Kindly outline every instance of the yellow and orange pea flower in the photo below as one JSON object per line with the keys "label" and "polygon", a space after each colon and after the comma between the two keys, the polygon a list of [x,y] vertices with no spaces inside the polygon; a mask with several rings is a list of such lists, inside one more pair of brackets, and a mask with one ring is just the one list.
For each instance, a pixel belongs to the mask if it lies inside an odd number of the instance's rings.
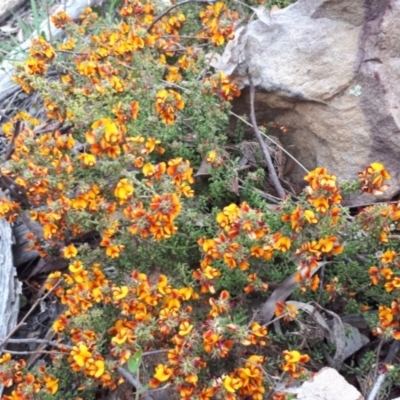
{"label": "yellow and orange pea flower", "polygon": [[284,302],[277,302],[275,310],[275,315],[278,317],[285,315],[287,315],[283,318],[288,321],[291,320],[295,319],[298,315],[299,311],[297,307],[295,305],[291,304],[287,304]]}
{"label": "yellow and orange pea flower", "polygon": [[243,384],[240,378],[235,378],[231,376],[225,376],[227,377],[223,378],[223,385],[226,391],[230,393],[234,393],[239,389],[241,388]]}
{"label": "yellow and orange pea flower", "polygon": [[120,204],[122,204],[126,202],[133,194],[134,193],[134,189],[132,185],[127,178],[123,178],[118,182],[116,187],[114,191],[114,196],[120,199]]}
{"label": "yellow and orange pea flower", "polygon": [[83,368],[88,361],[88,360],[92,358],[92,354],[89,350],[87,346],[83,344],[79,344],[81,345],[75,346],[73,347],[70,353],[71,356],[74,362],[81,368]]}
{"label": "yellow and orange pea flower", "polygon": [[52,46],[48,43],[47,44],[46,40],[41,36],[38,37],[33,39],[31,43],[31,47],[29,52],[32,57],[35,57],[41,59],[45,59],[52,60],[55,56],[55,52]]}
{"label": "yellow and orange pea flower", "polygon": [[388,264],[394,262],[394,261],[398,255],[395,251],[391,250],[388,250],[380,256],[380,259],[383,264]]}
{"label": "yellow and orange pea flower", "polygon": [[162,89],[157,93],[156,98],[156,102],[155,106],[156,110],[165,124],[170,125],[174,124],[176,117],[175,110],[182,111],[185,105],[180,94],[173,90]]}
{"label": "yellow and orange pea flower", "polygon": [[171,377],[173,373],[173,369],[167,366],[162,364],[158,364],[155,369],[154,378],[155,379],[150,381],[150,386],[153,387],[157,387],[160,383],[168,381]]}
{"label": "yellow and orange pea flower", "polygon": [[291,351],[285,350],[282,354],[285,360],[282,364],[281,367],[283,371],[287,372],[294,377],[298,377],[299,373],[305,370],[298,365],[306,363],[311,359],[308,355],[302,354],[296,350]]}
{"label": "yellow and orange pea flower", "polygon": [[383,193],[389,186],[383,182],[391,178],[389,173],[384,168],[383,164],[376,162],[374,162],[367,167],[363,172],[359,173],[359,177],[361,182],[361,188],[364,192],[373,194],[378,195]]}
{"label": "yellow and orange pea flower", "polygon": [[70,23],[73,21],[69,15],[64,11],[61,11],[51,16],[51,21],[55,26],[57,28],[61,29],[65,29],[66,24]]}
{"label": "yellow and orange pea flower", "polygon": [[183,322],[179,325],[179,332],[178,332],[180,336],[185,336],[189,334],[193,330],[194,326],[192,325],[187,321]]}

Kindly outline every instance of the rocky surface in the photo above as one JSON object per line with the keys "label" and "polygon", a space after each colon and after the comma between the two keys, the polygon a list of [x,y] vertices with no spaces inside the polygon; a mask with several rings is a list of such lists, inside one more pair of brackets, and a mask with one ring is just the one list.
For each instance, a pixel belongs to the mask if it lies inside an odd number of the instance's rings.
{"label": "rocky surface", "polygon": [[10,16],[15,9],[22,5],[25,1],[26,0],[2,0],[0,3],[0,23],[2,22]]}
{"label": "rocky surface", "polygon": [[[280,139],[297,159],[309,169],[324,165],[332,173],[344,180],[354,179],[369,163],[377,161],[384,163],[392,176],[390,189],[384,194],[387,199],[400,191],[400,42],[398,38],[400,30],[400,0],[375,0],[365,1],[343,0],[300,0],[288,8],[272,13],[259,9],[257,13],[259,19],[238,30],[236,37],[228,46],[219,62],[218,67],[243,87],[248,86],[247,73],[250,73],[258,91],[256,105],[258,121],[271,120],[290,129]],[[297,167],[292,174],[292,180],[301,182],[305,171]],[[245,95],[236,108],[248,112],[248,100]]]}

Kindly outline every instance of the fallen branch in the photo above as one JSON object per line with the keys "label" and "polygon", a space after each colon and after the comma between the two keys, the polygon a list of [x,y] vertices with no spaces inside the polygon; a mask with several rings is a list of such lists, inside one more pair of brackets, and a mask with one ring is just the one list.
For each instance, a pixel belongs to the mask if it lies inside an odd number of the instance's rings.
{"label": "fallen branch", "polygon": [[[123,377],[136,388],[137,392],[143,389],[144,387],[138,379],[133,376],[133,375],[123,368],[118,366],[117,371],[122,377]],[[146,391],[144,391],[140,393],[142,397],[146,400],[153,400],[153,397]]]}
{"label": "fallen branch", "polygon": [[[14,339],[8,339],[7,341],[8,343],[27,344],[33,343],[38,344],[44,344],[52,347],[56,347],[60,349],[61,350],[65,349],[66,350],[72,350],[72,346],[71,346],[64,344],[59,343],[54,341],[42,339],[32,338],[26,338],[28,339],[23,338],[19,339],[18,338]],[[8,353],[8,350],[4,350],[7,351]]]}
{"label": "fallen branch", "polygon": [[266,162],[268,167],[269,177],[278,195],[282,199],[286,198],[285,192],[280,182],[277,174],[274,167],[271,155],[263,139],[258,127],[256,120],[254,104],[255,90],[254,84],[252,78],[250,74],[248,74],[249,81],[250,85],[250,117],[253,127],[255,135],[259,143]]}

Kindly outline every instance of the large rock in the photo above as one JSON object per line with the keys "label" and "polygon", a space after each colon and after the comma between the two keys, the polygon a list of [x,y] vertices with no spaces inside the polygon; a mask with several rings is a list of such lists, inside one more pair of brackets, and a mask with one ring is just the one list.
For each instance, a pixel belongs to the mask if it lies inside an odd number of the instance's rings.
{"label": "large rock", "polygon": [[22,5],[25,1],[26,0],[2,0],[0,4],[0,23],[1,23],[9,17],[15,9]]}
{"label": "large rock", "polygon": [[[260,9],[256,11],[259,18],[237,32],[236,38],[229,44],[219,63],[219,68],[232,77],[242,87],[248,86],[247,70],[249,71],[258,90],[256,101],[257,116],[259,120],[274,120],[277,124],[287,126],[290,130],[280,138],[293,155],[309,169],[324,165],[332,173],[345,180],[354,179],[369,163],[377,161],[384,163],[392,176],[391,187],[384,195],[388,198],[400,191],[400,0],[300,0],[292,6],[271,14]],[[305,174],[302,169],[296,168],[291,176],[299,183]]]}

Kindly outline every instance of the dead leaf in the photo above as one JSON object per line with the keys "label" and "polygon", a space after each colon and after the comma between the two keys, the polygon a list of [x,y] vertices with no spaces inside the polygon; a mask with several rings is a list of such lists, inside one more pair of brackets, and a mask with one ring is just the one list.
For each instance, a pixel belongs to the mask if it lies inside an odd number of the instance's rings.
{"label": "dead leaf", "polygon": [[[299,287],[299,283],[297,282],[296,278],[299,273],[303,276],[310,271],[306,268],[303,269],[294,273],[287,278],[276,288],[268,299],[261,308],[259,312],[259,317],[260,321],[264,324],[269,323],[275,314],[276,306],[277,302],[284,302],[297,287]],[[320,268],[330,262],[318,262],[318,267],[312,270],[310,278],[317,273]]]}
{"label": "dead leaf", "polygon": [[56,271],[60,271],[65,270],[68,266],[68,260],[61,258],[54,258],[48,257],[39,259],[37,264],[28,277],[28,280],[31,279],[37,275],[42,274],[48,274]]}
{"label": "dead leaf", "polygon": [[236,175],[233,180],[231,185],[229,186],[229,190],[238,196],[240,195],[239,192],[239,179]]}
{"label": "dead leaf", "polygon": [[201,164],[199,168],[195,174],[194,173],[194,177],[201,176],[209,176],[211,173],[211,164],[205,159],[203,159]]}

